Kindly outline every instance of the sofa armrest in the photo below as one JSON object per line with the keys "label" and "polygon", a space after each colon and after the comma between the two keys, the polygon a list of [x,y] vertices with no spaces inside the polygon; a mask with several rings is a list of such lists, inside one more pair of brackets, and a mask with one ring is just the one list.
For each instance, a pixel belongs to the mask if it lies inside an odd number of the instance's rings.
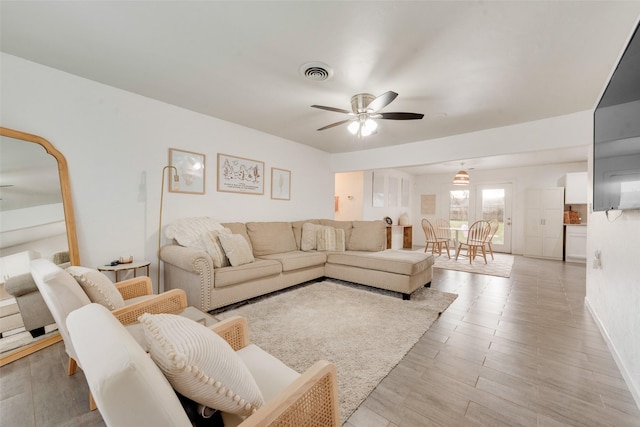
{"label": "sofa armrest", "polygon": [[240,424],[239,427],[286,426],[307,426],[311,425],[333,427],[340,426],[339,404],[337,390],[337,375],[335,365],[327,361],[318,361],[279,394]]}
{"label": "sofa armrest", "polygon": [[113,315],[124,325],[135,323],[138,321],[138,317],[145,313],[155,314],[164,313],[171,313],[183,309],[187,307],[187,300],[185,292],[179,289],[175,289],[128,306],[112,311]]}
{"label": "sofa armrest", "polygon": [[150,278],[146,276],[141,276],[122,281],[115,283],[116,287],[122,296],[124,300],[126,300],[140,296],[151,295],[153,294],[152,283]]}
{"label": "sofa armrest", "polygon": [[201,250],[175,245],[167,245],[161,248],[160,258],[164,263],[164,289],[181,289],[186,292],[189,305],[193,306],[204,312],[211,310],[211,296],[214,286],[214,268],[212,258],[205,252]]}
{"label": "sofa armrest", "polygon": [[235,352],[249,345],[248,326],[246,319],[241,316],[234,316],[223,320],[215,324],[210,326],[210,329],[219,335],[228,342]]}

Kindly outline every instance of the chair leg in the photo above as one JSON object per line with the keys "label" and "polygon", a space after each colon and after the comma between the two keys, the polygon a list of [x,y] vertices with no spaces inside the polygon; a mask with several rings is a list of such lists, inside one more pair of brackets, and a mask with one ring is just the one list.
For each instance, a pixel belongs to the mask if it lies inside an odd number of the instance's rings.
{"label": "chair leg", "polygon": [[97,409],[97,406],[91,392],[89,392],[89,399],[90,407],[90,411],[93,411]]}
{"label": "chair leg", "polygon": [[485,247],[483,244],[481,247],[483,256],[485,263],[486,264],[488,263],[487,260]]}
{"label": "chair leg", "polygon": [[451,258],[450,255],[449,245],[448,240],[445,240],[444,242],[447,253],[449,259]]}
{"label": "chair leg", "polygon": [[455,261],[456,260],[457,262],[459,254],[462,247],[462,243],[459,243],[459,245],[456,251]]}
{"label": "chair leg", "polygon": [[491,242],[488,242],[488,246],[490,253],[492,261],[493,259],[494,261],[494,256],[493,254]]}
{"label": "chair leg", "polygon": [[73,358],[69,357],[68,368],[68,375],[73,375],[76,373],[77,369],[77,363]]}

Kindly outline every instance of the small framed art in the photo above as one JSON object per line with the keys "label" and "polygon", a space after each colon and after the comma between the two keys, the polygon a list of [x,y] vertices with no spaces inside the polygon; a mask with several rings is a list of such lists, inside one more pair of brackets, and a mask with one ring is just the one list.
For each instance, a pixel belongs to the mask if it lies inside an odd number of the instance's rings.
{"label": "small framed art", "polygon": [[290,200],[291,172],[292,171],[276,168],[271,168],[271,199],[280,200]]}
{"label": "small framed art", "polygon": [[264,162],[218,153],[217,162],[217,191],[259,195],[264,194]]}
{"label": "small framed art", "polygon": [[174,175],[169,173],[169,191],[173,192],[199,194],[205,194],[205,155],[193,152],[170,148],[169,151],[169,165],[176,168],[174,172],[177,173],[178,180],[173,179]]}

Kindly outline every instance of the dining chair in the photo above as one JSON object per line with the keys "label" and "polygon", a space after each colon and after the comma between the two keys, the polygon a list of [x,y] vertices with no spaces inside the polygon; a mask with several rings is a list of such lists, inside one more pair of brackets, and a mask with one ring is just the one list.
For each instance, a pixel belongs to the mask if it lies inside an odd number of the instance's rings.
{"label": "dining chair", "polygon": [[486,265],[487,263],[485,246],[486,244],[486,240],[491,228],[490,222],[483,220],[479,220],[472,224],[467,233],[466,241],[459,241],[455,259],[456,261],[462,248],[464,245],[467,250],[467,254],[470,264],[476,256],[479,248],[481,250]]}
{"label": "dining chair", "polygon": [[453,239],[451,239],[450,220],[443,218],[438,218],[435,222],[436,235],[440,238],[445,238],[450,241]]}
{"label": "dining chair", "polygon": [[428,220],[423,218],[421,222],[422,227],[425,234],[426,244],[425,248],[425,252],[427,252],[429,245],[432,247],[431,251],[434,255],[437,247],[438,251],[438,254],[441,255],[442,249],[442,245],[445,245],[446,252],[448,257],[450,258],[449,245],[449,239],[446,237],[438,237],[436,230],[433,226]]}
{"label": "dining chair", "polygon": [[487,237],[486,244],[486,245],[489,250],[491,257],[492,261],[493,260],[495,259],[493,254],[492,245],[492,240],[495,235],[497,231],[499,226],[499,222],[496,220],[491,220],[490,222],[489,220],[490,226],[490,231]]}

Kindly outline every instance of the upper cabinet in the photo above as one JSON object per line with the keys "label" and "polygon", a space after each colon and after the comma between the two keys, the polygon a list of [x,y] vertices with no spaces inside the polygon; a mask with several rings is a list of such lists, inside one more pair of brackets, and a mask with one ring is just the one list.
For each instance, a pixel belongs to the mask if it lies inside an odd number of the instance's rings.
{"label": "upper cabinet", "polygon": [[588,183],[587,172],[577,172],[575,173],[567,173],[564,180],[565,194],[565,204],[587,204],[587,193]]}

